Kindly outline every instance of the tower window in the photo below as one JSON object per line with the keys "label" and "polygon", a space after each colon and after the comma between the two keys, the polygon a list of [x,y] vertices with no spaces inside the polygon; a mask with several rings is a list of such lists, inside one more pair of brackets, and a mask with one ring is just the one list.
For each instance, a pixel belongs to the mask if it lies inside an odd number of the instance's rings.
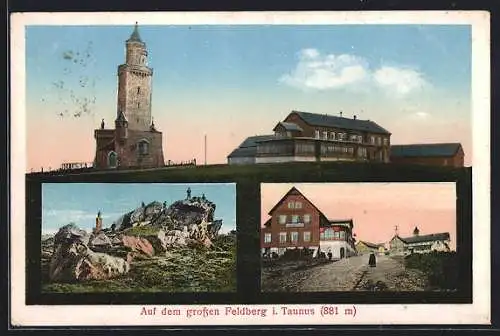
{"label": "tower window", "polygon": [[138,101],[137,106],[138,109],[140,107],[140,103]]}
{"label": "tower window", "polygon": [[137,94],[140,94],[140,87],[137,87]]}
{"label": "tower window", "polygon": [[116,152],[112,151],[108,153],[108,167],[112,168],[116,168],[117,166],[118,156]]}
{"label": "tower window", "polygon": [[138,153],[141,155],[145,155],[149,154],[149,144],[147,140],[145,139],[144,139],[138,142]]}

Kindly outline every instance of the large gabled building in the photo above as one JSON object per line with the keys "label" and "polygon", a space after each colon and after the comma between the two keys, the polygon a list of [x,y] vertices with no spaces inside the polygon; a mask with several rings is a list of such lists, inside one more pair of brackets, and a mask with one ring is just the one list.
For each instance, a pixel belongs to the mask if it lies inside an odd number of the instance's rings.
{"label": "large gabled building", "polygon": [[263,254],[275,253],[279,255],[283,255],[287,249],[311,249],[315,257],[319,252],[332,253],[333,258],[338,259],[344,258],[355,255],[354,239],[352,235],[353,223],[352,219],[344,220],[331,220],[297,189],[293,187],[282,198],[268,213],[270,217],[263,225],[261,229],[261,246]]}
{"label": "large gabled building", "polygon": [[[315,161],[358,161],[389,162],[390,152],[390,139],[391,133],[373,121],[358,119],[355,115],[352,119],[347,117],[296,111],[292,111],[284,120],[277,123],[273,129],[274,136],[251,137],[246,140],[234,151],[228,157],[228,164],[243,163],[266,163],[300,161],[306,162]],[[245,160],[237,159],[240,153],[246,153]],[[252,142],[251,151],[243,145],[248,144],[248,141]]]}

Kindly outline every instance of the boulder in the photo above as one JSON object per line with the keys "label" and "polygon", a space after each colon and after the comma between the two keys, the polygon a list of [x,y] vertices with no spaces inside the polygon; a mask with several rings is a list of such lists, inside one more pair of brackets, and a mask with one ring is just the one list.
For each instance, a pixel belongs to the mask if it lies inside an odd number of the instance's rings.
{"label": "boulder", "polygon": [[169,247],[176,246],[186,246],[187,242],[186,240],[189,236],[190,235],[186,232],[179,230],[170,230],[168,231],[160,230],[157,235],[157,236],[161,243],[162,247],[164,250],[168,250]]}
{"label": "boulder", "polygon": [[132,212],[130,212],[123,215],[114,222],[113,224],[118,231],[122,231],[132,226],[130,217],[131,213]]}
{"label": "boulder", "polygon": [[144,220],[147,221],[151,221],[161,213],[163,209],[163,203],[162,203],[155,201],[147,205],[144,210]]}
{"label": "boulder", "polygon": [[141,253],[150,257],[154,255],[154,249],[151,243],[145,238],[140,237],[123,235],[120,239],[121,243],[124,246],[132,250],[132,251]]}
{"label": "boulder", "polygon": [[112,241],[104,232],[100,232],[96,234],[93,234],[90,238],[89,243],[89,245],[92,249],[93,247],[102,248],[110,247],[114,244],[112,244]]}
{"label": "boulder", "polygon": [[73,223],[70,223],[60,228],[54,237],[54,245],[57,245],[67,243],[71,243],[77,241],[85,245],[87,245],[89,241],[90,237],[86,231],[79,228]]}
{"label": "boulder", "polygon": [[75,268],[75,276],[77,280],[100,280],[109,279],[129,272],[130,268],[130,264],[128,260],[112,256],[105,253],[93,252],[87,249],[87,254],[79,260]]}
{"label": "boulder", "polygon": [[62,227],[54,237],[54,252],[52,255],[49,266],[49,279],[52,281],[69,281],[99,279],[107,279],[128,272],[130,268],[129,262],[122,258],[111,256],[105,253],[100,253],[92,251],[88,246],[89,236],[85,231],[80,229],[73,224]]}
{"label": "boulder", "polygon": [[214,221],[208,224],[207,226],[208,234],[211,239],[214,239],[216,236],[217,238],[218,233],[220,230],[222,226],[222,220],[214,220]]}

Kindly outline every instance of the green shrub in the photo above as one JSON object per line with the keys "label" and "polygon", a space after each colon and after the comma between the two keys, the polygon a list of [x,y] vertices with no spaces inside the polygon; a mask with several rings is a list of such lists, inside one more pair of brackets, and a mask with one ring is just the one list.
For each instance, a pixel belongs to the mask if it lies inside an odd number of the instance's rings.
{"label": "green shrub", "polygon": [[124,231],[124,234],[132,236],[153,236],[157,235],[160,229],[161,228],[150,226],[152,225],[146,225],[142,226],[136,226],[128,229]]}
{"label": "green shrub", "polygon": [[434,251],[434,252],[422,254],[417,253],[406,256],[404,260],[405,264],[405,267],[419,270],[426,274],[429,284],[432,288],[430,289],[438,289],[453,290],[458,288],[458,271],[459,267],[456,252],[438,252]]}

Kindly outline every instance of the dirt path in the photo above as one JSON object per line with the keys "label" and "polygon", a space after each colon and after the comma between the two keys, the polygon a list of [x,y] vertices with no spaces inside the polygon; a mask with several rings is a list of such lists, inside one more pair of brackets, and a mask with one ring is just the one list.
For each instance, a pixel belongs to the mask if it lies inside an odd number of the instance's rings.
{"label": "dirt path", "polygon": [[262,287],[263,291],[315,292],[379,290],[398,291],[405,291],[423,290],[426,282],[422,280],[423,276],[414,271],[406,270],[401,259],[394,259],[387,256],[377,256],[377,267],[368,267],[369,255],[363,255],[340,260],[336,262],[330,263],[299,271],[291,272],[287,272],[278,276],[271,277],[264,270]]}

